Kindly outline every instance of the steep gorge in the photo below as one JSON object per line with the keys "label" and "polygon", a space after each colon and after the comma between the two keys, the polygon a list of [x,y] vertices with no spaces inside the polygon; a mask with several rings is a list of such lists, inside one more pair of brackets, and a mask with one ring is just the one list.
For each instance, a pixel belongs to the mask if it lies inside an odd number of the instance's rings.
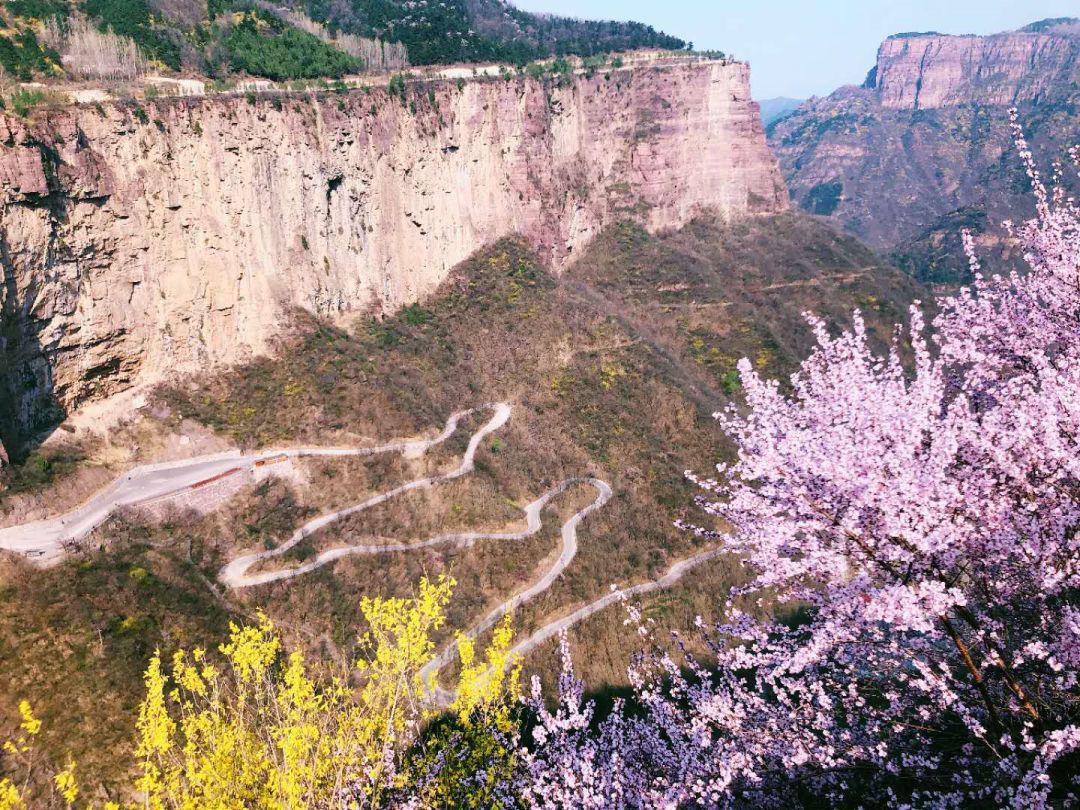
{"label": "steep gorge", "polygon": [[59,412],[138,383],[231,363],[265,351],[292,307],[340,322],[363,312],[389,312],[432,292],[453,266],[479,248],[510,233],[521,234],[557,273],[602,229],[617,219],[632,218],[652,231],[680,227],[707,210],[724,216],[784,210],[787,196],[749,93],[748,66],[726,61],[670,59],[596,75],[541,81],[522,78],[411,83],[403,89],[252,97],[235,96],[76,106],[45,112],[32,121],[0,116],[0,259],[3,269],[0,363],[6,390],[0,390],[1,441],[13,451]]}

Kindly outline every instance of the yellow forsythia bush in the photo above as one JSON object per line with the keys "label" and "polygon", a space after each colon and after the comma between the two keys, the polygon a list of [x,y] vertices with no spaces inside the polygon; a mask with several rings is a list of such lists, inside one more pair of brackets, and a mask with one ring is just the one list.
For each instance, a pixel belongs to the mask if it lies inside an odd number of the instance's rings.
{"label": "yellow forsythia bush", "polygon": [[[146,691],[135,726],[140,774],[133,787],[138,800],[129,807],[156,810],[228,810],[244,808],[379,807],[404,786],[422,785],[420,799],[425,805],[483,807],[497,776],[512,768],[514,751],[507,741],[517,721],[519,670],[509,658],[511,635],[508,619],[500,623],[482,660],[478,660],[474,641],[461,636],[457,642],[463,668],[449,715],[440,717],[425,697],[432,685],[421,682],[420,669],[436,655],[432,634],[442,627],[454,580],[443,576],[434,582],[422,579],[415,598],[364,599],[360,606],[369,628],[360,638],[359,689],[350,688],[347,674],[317,681],[300,652],[286,653],[271,621],[260,612],[256,625],[231,627],[229,640],[215,657],[200,649],[176,652],[167,672],[159,653],[152,656],[144,676]],[[24,701],[19,737],[4,744],[5,755],[22,769],[24,780],[17,783],[14,773],[0,778],[0,810],[23,808],[33,762],[33,739],[42,725]],[[54,803],[73,807],[80,799],[74,763],[69,763],[52,781]],[[487,782],[464,778],[481,771],[491,775]],[[431,769],[434,760],[450,765]]]}

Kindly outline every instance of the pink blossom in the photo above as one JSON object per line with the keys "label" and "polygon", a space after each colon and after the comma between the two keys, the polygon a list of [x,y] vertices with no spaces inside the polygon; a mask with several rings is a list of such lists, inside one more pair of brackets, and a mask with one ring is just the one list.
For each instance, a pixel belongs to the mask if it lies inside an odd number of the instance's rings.
{"label": "pink blossom", "polygon": [[864,806],[945,807],[980,805],[1040,807],[1077,803],[1080,792],[1080,413],[1080,209],[1061,189],[1062,168],[1055,169],[1048,189],[1013,116],[1017,147],[1034,190],[1037,218],[1010,229],[1025,251],[1029,272],[986,277],[965,234],[974,284],[942,302],[931,330],[917,304],[886,357],[874,355],[858,311],[849,330],[836,335],[808,315],[818,345],[791,380],[790,394],[743,361],[739,367],[746,405],[716,415],[737,448],[736,460],[710,477],[687,474],[700,488],[699,507],[730,531],[687,527],[721,543],[745,564],[751,578],[733,597],[766,596],[799,611],[799,621],[759,621],[729,605],[727,623],[698,630],[710,654],[700,661],[673,635],[675,650],[652,639],[652,630],[632,613],[647,646],[628,670],[640,715],[618,710],[592,731],[593,713],[567,663],[558,711],[549,713],[534,694],[538,723],[526,762],[526,794],[532,807],[779,806],[814,801],[849,801],[853,791]]}

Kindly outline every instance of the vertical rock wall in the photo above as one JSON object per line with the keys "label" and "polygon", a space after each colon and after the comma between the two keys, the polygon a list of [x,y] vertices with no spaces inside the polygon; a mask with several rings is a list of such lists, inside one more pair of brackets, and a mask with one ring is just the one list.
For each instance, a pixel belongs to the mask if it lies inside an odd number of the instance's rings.
{"label": "vertical rock wall", "polygon": [[403,96],[379,90],[250,98],[240,96],[163,100],[143,104],[84,105],[40,114],[31,121],[0,117],[0,240],[3,373],[9,383],[0,395],[0,420],[15,420],[4,441],[48,418],[50,399],[67,408],[140,382],[238,360],[266,349],[288,307],[302,307],[320,316],[344,321],[363,311],[391,310],[431,292],[454,265],[493,239],[523,233],[558,273],[604,226],[621,217],[636,218],[652,230],[681,226],[706,208],[728,215],[783,209],[787,195],[750,96],[746,64],[672,59],[562,82],[492,79],[411,83]]}

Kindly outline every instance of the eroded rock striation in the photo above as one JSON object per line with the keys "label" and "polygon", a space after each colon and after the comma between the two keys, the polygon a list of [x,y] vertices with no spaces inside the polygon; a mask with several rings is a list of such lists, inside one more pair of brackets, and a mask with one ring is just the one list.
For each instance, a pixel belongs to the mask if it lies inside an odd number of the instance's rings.
{"label": "eroded rock striation", "polygon": [[885,109],[933,109],[970,103],[1008,106],[1025,102],[1034,102],[1049,95],[1057,95],[1080,77],[1080,22],[1061,21],[1051,25],[1035,25],[1026,29],[989,36],[949,36],[930,34],[902,35],[887,38],[879,48],[876,65],[868,81]]}
{"label": "eroded rock striation", "polygon": [[924,280],[952,282],[963,279],[966,264],[959,252],[961,227],[983,233],[987,246],[1003,244],[997,225],[1002,219],[1029,215],[1029,188],[1009,133],[1008,108],[1016,106],[1039,160],[1045,165],[1064,156],[1065,147],[1080,142],[1080,21],[1050,20],[1013,32],[986,37],[909,34],[888,38],[880,47],[877,62],[863,87],[844,87],[825,98],[813,99],[769,129],[769,141],[778,157],[793,198],[804,209],[833,218],[848,231],[881,250],[892,252],[895,259]]}
{"label": "eroded rock striation", "polygon": [[788,198],[750,94],[746,64],[682,59],[564,80],[490,79],[412,83],[402,92],[363,92],[160,100],[144,104],[82,105],[42,114],[32,121],[0,117],[0,259],[4,268],[2,373],[10,383],[0,397],[8,447],[50,415],[42,404],[51,399],[63,408],[168,374],[226,364],[266,350],[292,306],[338,320],[414,302],[437,287],[452,267],[477,249],[509,233],[521,233],[559,273],[595,234],[617,218],[634,218],[653,231],[681,226],[706,209],[729,215],[783,210]]}

